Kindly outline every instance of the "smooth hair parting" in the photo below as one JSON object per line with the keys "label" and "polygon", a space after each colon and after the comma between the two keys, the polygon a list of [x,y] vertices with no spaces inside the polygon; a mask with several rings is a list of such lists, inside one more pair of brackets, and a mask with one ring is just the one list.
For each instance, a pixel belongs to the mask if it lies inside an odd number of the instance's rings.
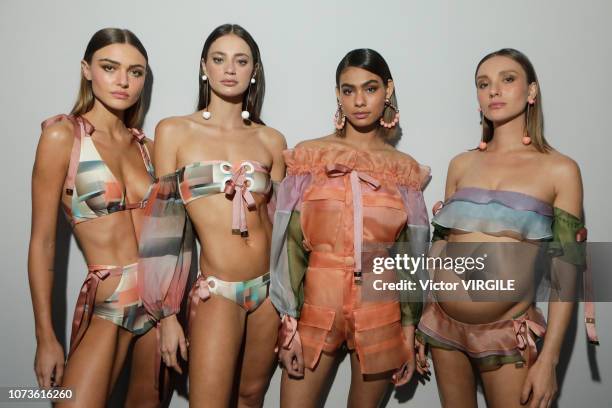
{"label": "smooth hair parting", "polygon": [[[96,32],[91,38],[85,50],[83,58],[88,64],[92,63],[93,54],[100,49],[113,44],[128,44],[134,46],[144,57],[148,64],[148,56],[146,50],[141,42],[134,33],[127,29],[113,28],[105,28]],[[71,115],[80,116],[86,113],[92,109],[94,105],[95,97],[93,93],[91,82],[86,79],[81,72],[81,80],[77,99],[71,111]],[[137,128],[141,127],[144,117],[145,110],[143,100],[143,92],[136,103],[125,111],[124,118],[124,124],[129,128]],[[147,75],[144,81],[148,80],[149,75]]]}
{"label": "smooth hair parting", "polygon": [[[232,34],[237,36],[246,42],[250,49],[253,57],[254,69],[254,73],[257,83],[248,85],[256,88],[250,92],[245,92],[243,106],[250,114],[249,120],[262,125],[265,123],[261,119],[261,112],[265,91],[265,81],[264,70],[258,45],[248,31],[238,24],[223,24],[213,30],[206,39],[201,54],[201,61],[207,61],[208,53],[210,48],[214,41],[223,36]],[[199,97],[197,109],[201,110],[207,107],[206,100],[210,101],[210,87],[208,87],[208,95],[205,94],[207,88],[201,77],[203,73],[200,62],[199,79]]]}
{"label": "smooth hair parting", "polygon": [[[524,70],[528,84],[536,83],[538,92],[534,104],[527,109],[527,102],[525,106],[525,132],[531,139],[531,143],[539,152],[547,152],[552,149],[551,145],[548,143],[544,135],[544,122],[542,104],[542,91],[534,67],[526,55],[516,49],[510,48],[505,48],[488,54],[480,60],[476,68],[475,75],[475,79],[482,64],[491,58],[498,56],[508,57],[518,63]],[[493,139],[494,131],[494,125],[490,120],[482,115],[482,140],[488,143]]]}

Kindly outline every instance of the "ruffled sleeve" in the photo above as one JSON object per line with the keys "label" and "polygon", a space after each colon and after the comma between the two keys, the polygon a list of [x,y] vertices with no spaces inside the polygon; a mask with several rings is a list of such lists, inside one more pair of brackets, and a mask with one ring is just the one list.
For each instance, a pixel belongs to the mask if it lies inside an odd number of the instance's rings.
{"label": "ruffled sleeve", "polygon": [[303,244],[303,233],[300,220],[301,201],[304,191],[311,182],[311,174],[304,173],[290,174],[283,180],[278,189],[272,237],[270,266],[271,270],[270,297],[273,304],[280,314],[298,318],[303,301],[303,281],[308,264],[308,253]]}
{"label": "ruffled sleeve", "polygon": [[303,299],[303,280],[308,264],[308,254],[303,245],[303,234],[300,221],[300,206],[302,194],[305,189],[310,183],[311,176],[307,174],[287,176],[280,185],[278,191],[271,246],[271,258],[270,262],[271,270],[270,299],[281,315],[289,315],[298,319]]}
{"label": "ruffled sleeve", "polygon": [[146,206],[139,249],[140,255],[138,277],[138,286],[143,303],[148,313],[157,320],[178,313],[188,280],[192,254],[195,246],[195,239],[192,226],[180,196],[178,188],[178,177],[176,172],[168,175],[161,177],[152,189],[150,199]]}
{"label": "ruffled sleeve", "polygon": [[578,298],[575,289],[580,286],[578,280],[582,277],[584,294],[584,314],[585,326],[588,340],[594,344],[599,344],[595,323],[595,309],[592,292],[592,274],[588,263],[586,246],[587,232],[583,220],[555,206],[552,227],[552,241],[548,243],[547,254],[552,258],[551,267],[551,286],[554,290],[553,294],[557,295],[560,300],[569,300]]}
{"label": "ruffled sleeve", "polygon": [[[428,216],[422,190],[427,184],[431,178],[429,168],[425,166],[419,166],[415,175],[417,182],[398,186],[407,216],[407,222],[396,241],[395,249],[396,253],[417,258],[426,256],[429,248],[430,232]],[[419,280],[427,279],[427,271],[424,267],[414,270],[397,269],[398,280],[415,281],[414,290],[407,290],[400,293],[402,321],[402,326],[416,325],[420,318],[423,306],[423,292],[420,285]]]}

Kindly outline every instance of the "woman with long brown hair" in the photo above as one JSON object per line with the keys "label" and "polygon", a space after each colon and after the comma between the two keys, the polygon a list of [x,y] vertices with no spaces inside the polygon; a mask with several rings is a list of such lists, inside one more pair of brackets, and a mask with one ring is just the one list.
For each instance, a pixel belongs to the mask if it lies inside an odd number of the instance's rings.
{"label": "woman with long brown hair", "polygon": [[[215,29],[205,41],[200,60],[200,100],[197,112],[184,116],[165,119],[157,125],[155,160],[159,182],[153,192],[153,202],[148,210],[149,220],[144,226],[142,250],[143,299],[150,312],[161,320],[160,333],[161,353],[164,363],[180,372],[177,349],[185,360],[189,343],[189,374],[190,406],[229,407],[234,396],[240,407],[261,406],[276,362],[274,350],[279,320],[268,298],[269,274],[269,255],[272,226],[268,215],[273,180],[281,180],[285,171],[282,152],[286,145],[284,138],[279,132],[262,124],[260,114],[264,93],[264,69],[258,46],[250,34],[239,25],[225,24]],[[199,260],[200,274],[190,295],[188,342],[176,317],[186,283],[194,244],[192,226],[203,248]],[[237,393],[231,393],[237,383]]]}
{"label": "woman with long brown hair", "polygon": [[[146,50],[134,34],[126,29],[106,28],[95,33],[88,44],[81,62],[82,78],[77,102],[69,115],[59,115],[44,121],[32,177],[32,226],[28,262],[28,268],[35,320],[37,343],[35,369],[39,386],[46,388],[59,385],[73,390],[75,398],[69,405],[104,407],[122,368],[130,343],[134,343],[131,376],[126,406],[157,406],[155,357],[156,338],[152,321],[142,304],[137,287],[138,235],[142,208],[146,202],[154,177],[150,157],[153,145],[137,127],[143,122],[143,91],[147,77],[148,61]],[[53,284],[57,212],[59,203],[63,208],[88,265],[87,276],[79,295],[73,321],[69,355],[64,368],[64,352],[55,335],[52,324],[51,293]]]}
{"label": "woman with long brown hair", "polygon": [[[476,374],[482,381],[488,407],[546,407],[552,404],[557,392],[556,365],[572,312],[576,272],[585,267],[584,253],[579,243],[586,239],[582,211],[583,192],[580,171],[576,162],[552,148],[543,135],[542,91],[532,64],[524,54],[514,49],[503,49],[484,56],[476,68],[475,81],[482,124],[482,139],[478,148],[458,155],[450,162],[446,184],[445,202],[434,206],[434,243],[429,255],[443,256],[451,254],[455,257],[482,253],[486,259],[484,272],[472,274],[450,269],[432,270],[434,280],[449,282],[488,280],[513,281],[513,290],[491,289],[485,293],[468,290],[450,294],[434,290],[419,324],[417,370],[425,374],[429,369],[425,359],[424,344],[430,345],[442,406],[476,407]],[[538,286],[550,289],[547,324],[535,303]],[[587,306],[587,328],[590,341],[596,341],[591,311]],[[535,342],[546,336],[538,356]]]}

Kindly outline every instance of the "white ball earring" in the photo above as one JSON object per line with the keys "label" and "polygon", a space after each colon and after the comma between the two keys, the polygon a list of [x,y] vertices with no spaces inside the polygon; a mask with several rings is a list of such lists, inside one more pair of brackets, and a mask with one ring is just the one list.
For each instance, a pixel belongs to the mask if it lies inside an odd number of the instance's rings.
{"label": "white ball earring", "polygon": [[207,77],[204,73],[201,77],[201,78],[205,83],[206,87],[205,88],[205,105],[203,113],[202,111],[202,116],[205,120],[209,120],[211,117],[211,113],[208,109],[208,84]]}

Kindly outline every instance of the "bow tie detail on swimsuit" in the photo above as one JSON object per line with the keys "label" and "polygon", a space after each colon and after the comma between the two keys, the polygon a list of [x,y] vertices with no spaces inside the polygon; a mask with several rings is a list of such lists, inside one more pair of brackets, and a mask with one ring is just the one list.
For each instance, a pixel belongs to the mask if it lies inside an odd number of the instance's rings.
{"label": "bow tie detail on swimsuit", "polygon": [[142,130],[134,128],[129,128],[129,130],[134,137],[139,141],[137,142],[143,143],[144,139],[145,139],[145,135],[142,131]]}
{"label": "bow tie detail on swimsuit", "polygon": [[256,210],[256,204],[253,196],[249,189],[252,179],[247,177],[247,173],[253,173],[254,169],[247,172],[248,163],[240,166],[239,170],[232,175],[231,179],[226,182],[224,192],[228,197],[232,197],[233,210],[232,227],[232,233],[244,237],[248,237],[248,230],[247,228],[245,206],[251,211]]}
{"label": "bow tie detail on swimsuit", "polygon": [[72,332],[69,356],[74,351],[81,340],[92,316],[97,289],[100,282],[111,276],[121,275],[122,269],[118,267],[109,268],[105,266],[90,266],[89,272],[82,286],[78,297],[72,324]]}
{"label": "bow tie detail on swimsuit", "polygon": [[532,333],[539,337],[544,336],[546,329],[542,326],[524,316],[514,320],[513,322],[518,344],[518,349],[526,352],[526,363],[528,367],[537,359],[537,348]]}
{"label": "bow tie detail on swimsuit", "polygon": [[348,166],[336,163],[326,165],[326,173],[328,177],[342,177],[349,174],[353,199],[354,236],[354,257],[355,261],[354,276],[355,284],[360,284],[362,280],[362,265],[361,258],[363,234],[363,210],[361,182],[363,182],[374,190],[380,189],[380,182],[373,177],[365,173],[360,172]]}

